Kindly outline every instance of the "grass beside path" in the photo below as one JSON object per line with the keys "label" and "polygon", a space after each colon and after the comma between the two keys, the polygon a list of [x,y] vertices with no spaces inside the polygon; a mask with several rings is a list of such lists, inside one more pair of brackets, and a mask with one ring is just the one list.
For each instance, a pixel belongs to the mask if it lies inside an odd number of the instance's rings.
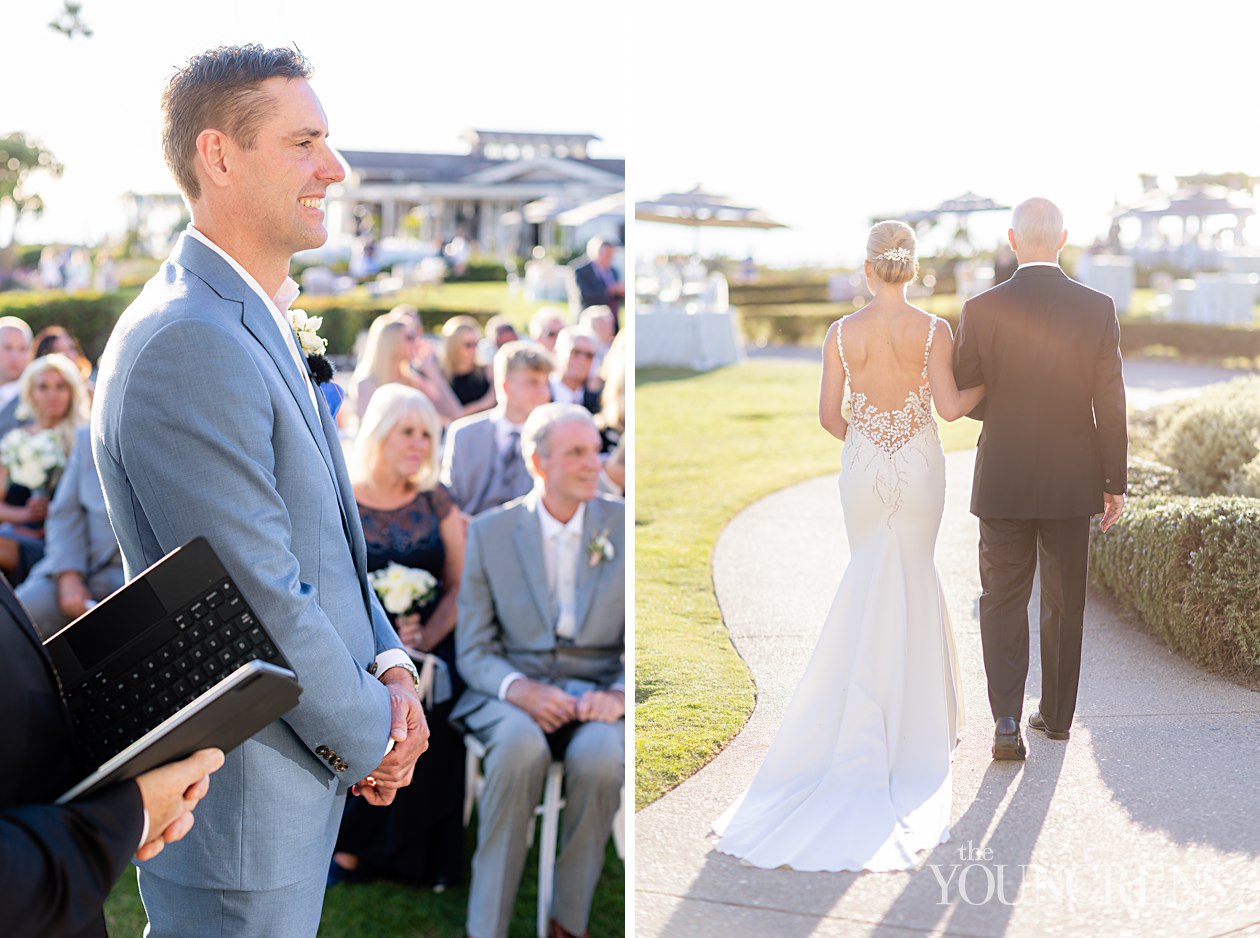
{"label": "grass beside path", "polygon": [[[339,885],[326,891],[318,938],[463,938],[469,892],[466,884],[437,894],[431,889],[390,882],[375,882],[357,885]],[[604,867],[594,897],[589,926],[592,935],[625,936],[625,871],[610,840],[607,846]],[[114,889],[105,907],[109,933],[114,936],[140,936],[147,921],[137,890],[135,868],[130,866]],[[509,928],[509,938],[532,938],[536,933],[538,847],[536,841],[526,861]],[[475,845],[475,820],[467,833],[465,856],[470,858]]]}
{"label": "grass beside path", "polygon": [[[816,414],[819,368],[808,363],[757,360],[701,374],[678,370],[640,369],[636,375],[636,710],[636,809],[646,806],[706,764],[739,732],[753,710],[754,688],[747,670],[731,644],[712,591],[711,556],[725,522],[747,504],[791,484],[839,470],[841,445],[819,427]],[[968,419],[940,424],[946,450],[974,447],[981,425]]]}

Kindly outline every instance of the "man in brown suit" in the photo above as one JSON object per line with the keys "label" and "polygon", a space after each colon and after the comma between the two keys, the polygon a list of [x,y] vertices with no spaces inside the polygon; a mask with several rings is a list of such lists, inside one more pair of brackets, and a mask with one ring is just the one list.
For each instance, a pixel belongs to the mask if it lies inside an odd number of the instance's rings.
{"label": "man in brown suit", "polygon": [[1024,759],[1027,752],[1019,730],[1029,658],[1028,607],[1034,574],[1040,564],[1042,696],[1027,724],[1052,739],[1068,739],[1077,696],[1083,628],[1090,516],[1103,513],[1101,529],[1106,532],[1122,512],[1126,487],[1127,434],[1119,328],[1113,299],[1068,278],[1056,261],[1066,239],[1061,211],[1046,199],[1034,198],[1017,205],[1008,238],[1020,264],[1012,279],[967,301],[961,315],[955,351],[955,376],[960,389],[985,384],[987,397],[972,415],[984,421],[976,458],[971,510],[980,519],[981,635],[991,709],[996,722],[993,758]]}

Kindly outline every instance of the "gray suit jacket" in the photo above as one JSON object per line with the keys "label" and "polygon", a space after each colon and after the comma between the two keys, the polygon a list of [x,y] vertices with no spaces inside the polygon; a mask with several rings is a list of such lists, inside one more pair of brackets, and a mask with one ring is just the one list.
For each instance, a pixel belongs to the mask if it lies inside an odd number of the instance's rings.
{"label": "gray suit jacket", "polygon": [[108,568],[115,567],[121,572],[123,564],[121,554],[109,519],[102,489],[92,456],[90,429],[84,425],[76,434],[73,450],[50,505],[45,525],[46,547],[44,556],[31,570],[28,579],[32,580],[68,571],[77,571],[87,579]]}
{"label": "gray suit jacket", "polygon": [[[206,536],[296,671],[304,690],[298,706],[230,754],[198,810],[196,826],[187,839],[150,861],[154,873],[168,880],[209,889],[272,890],[325,872],[347,787],[370,773],[383,758],[391,724],[388,690],[367,669],[376,654],[399,643],[367,583],[364,539],[334,425],[320,393],[314,408],[305,382],[265,304],[217,253],[185,233],[162,268],[116,324],[101,362],[92,425],[93,448],[111,519],[130,577],[198,534]],[[339,772],[330,767],[338,757],[348,765]]]}
{"label": "gray suit jacket", "polygon": [[0,439],[10,431],[29,422],[29,420],[19,420],[15,414],[20,403],[20,393],[0,410]]}
{"label": "gray suit jacket", "polygon": [[[496,700],[503,678],[514,672],[559,686],[574,680],[589,682],[601,689],[624,684],[625,567],[624,550],[625,505],[622,501],[601,495],[586,504],[576,588],[576,633],[572,642],[558,642],[555,632],[558,611],[548,588],[543,554],[537,491],[475,519],[470,525],[464,569],[459,596],[456,634],[457,668],[469,686],[450,714],[457,720],[480,707],[488,697]],[[589,564],[588,545],[601,533],[613,544],[614,557]]]}
{"label": "gray suit jacket", "polygon": [[475,516],[499,505],[487,499],[489,487],[493,484],[494,469],[499,457],[495,428],[502,411],[497,409],[458,419],[449,426],[444,446],[441,480],[451,493],[456,504],[467,514]]}

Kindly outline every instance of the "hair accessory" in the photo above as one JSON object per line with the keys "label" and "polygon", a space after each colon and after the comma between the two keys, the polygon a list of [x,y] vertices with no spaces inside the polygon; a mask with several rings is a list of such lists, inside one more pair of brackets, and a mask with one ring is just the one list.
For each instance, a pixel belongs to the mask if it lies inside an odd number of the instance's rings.
{"label": "hair accessory", "polygon": [[901,246],[889,249],[871,259],[876,260],[885,259],[899,261],[908,261],[913,259],[913,253],[908,249]]}

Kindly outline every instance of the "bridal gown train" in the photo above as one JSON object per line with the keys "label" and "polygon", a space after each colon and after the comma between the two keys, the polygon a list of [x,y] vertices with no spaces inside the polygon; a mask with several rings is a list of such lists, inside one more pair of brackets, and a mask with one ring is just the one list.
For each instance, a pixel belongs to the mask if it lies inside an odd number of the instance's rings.
{"label": "bridal gown train", "polygon": [[926,364],[937,321],[931,319],[920,380],[898,411],[878,411],[853,384],[838,328],[836,339],[852,399],[852,413],[843,449],[839,485],[851,557],[809,663],[762,764],[748,790],[714,823],[718,849],[759,867],[817,871],[910,869],[921,861],[915,855],[948,839],[951,807],[950,763],[963,718],[960,673],[945,601],[934,561],[934,549],[945,500],[944,458],[932,411]]}

